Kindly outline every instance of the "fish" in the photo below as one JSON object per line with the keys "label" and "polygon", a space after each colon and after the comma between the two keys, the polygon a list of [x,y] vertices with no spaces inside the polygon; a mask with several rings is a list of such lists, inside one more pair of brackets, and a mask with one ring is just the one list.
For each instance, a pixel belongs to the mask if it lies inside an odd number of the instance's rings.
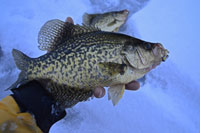
{"label": "fish", "polygon": [[108,92],[108,99],[112,101],[113,105],[117,104],[123,95],[126,84],[143,76],[148,72],[150,68],[161,63],[161,62],[167,60],[169,51],[163,47],[163,45],[159,43],[153,43],[144,41],[124,34],[111,32],[102,31],[99,29],[92,27],[76,25],[56,19],[46,22],[41,28],[38,36],[39,48],[42,50],[47,50],[47,53],[36,58],[29,57],[19,50],[13,49],[12,54],[16,65],[21,71],[16,82],[11,85],[8,89],[13,89],[32,80],[38,80],[53,97],[58,103],[61,106],[65,108],[69,108],[75,105],[79,102],[88,100],[93,94],[95,87],[109,87]]}
{"label": "fish", "polygon": [[129,12],[126,8],[125,10],[109,12],[104,13],[100,14],[91,14],[85,13],[82,18],[83,24],[87,26],[90,26],[98,28],[102,30],[102,31],[117,32],[118,32],[120,27],[126,22]]}

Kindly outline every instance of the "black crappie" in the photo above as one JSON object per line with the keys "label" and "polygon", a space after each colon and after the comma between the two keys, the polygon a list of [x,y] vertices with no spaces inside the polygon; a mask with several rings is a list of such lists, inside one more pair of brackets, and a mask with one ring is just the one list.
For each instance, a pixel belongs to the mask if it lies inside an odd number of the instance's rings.
{"label": "black crappie", "polygon": [[39,36],[40,49],[49,51],[48,53],[37,58],[31,58],[19,51],[14,49],[12,53],[17,66],[21,71],[17,81],[8,89],[14,88],[31,80],[45,81],[45,87],[63,107],[70,107],[80,101],[83,101],[92,95],[92,91],[99,86],[108,86],[110,87],[108,91],[110,100],[111,98],[114,105],[119,101],[123,94],[126,84],[143,76],[149,71],[148,68],[165,60],[168,56],[168,52],[161,44],[146,42],[136,38],[122,34],[102,31],[94,28],[66,23],[59,20],[50,20],[41,29]]}
{"label": "black crappie", "polygon": [[108,12],[100,14],[91,14],[85,13],[82,18],[83,20],[83,24],[87,25],[85,26],[90,26],[98,28],[102,30],[102,31],[117,32],[118,32],[119,28],[125,23],[128,16],[129,12],[128,10],[121,10],[123,11],[118,11]]}

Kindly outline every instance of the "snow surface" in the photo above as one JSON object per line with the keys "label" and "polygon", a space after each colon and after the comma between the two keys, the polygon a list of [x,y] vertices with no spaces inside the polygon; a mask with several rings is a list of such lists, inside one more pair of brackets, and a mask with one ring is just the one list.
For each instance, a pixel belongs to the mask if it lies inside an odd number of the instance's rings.
{"label": "snow surface", "polygon": [[19,71],[14,64],[10,51],[14,48],[21,50],[31,57],[36,57],[45,54],[37,48],[37,37],[40,27],[48,20],[55,18],[65,20],[67,16],[72,16],[75,22],[81,24],[82,20],[82,16],[84,12],[94,13],[115,10],[127,9],[132,12],[126,24],[122,29],[123,33],[129,34],[148,41],[157,42],[161,42],[170,52],[169,59],[147,75],[145,83],[139,90],[134,92],[126,91],[122,99],[116,107],[113,107],[111,102],[107,100],[107,95],[101,99],[94,99],[87,102],[80,103],[71,109],[67,109],[67,116],[62,120],[56,123],[50,130],[51,133],[58,132],[62,133],[66,132],[75,133],[79,132],[96,133],[116,132],[117,133],[131,132],[142,133],[150,132],[153,133],[200,133],[200,76],[200,65],[198,57],[200,57],[199,25],[200,23],[199,13],[200,11],[199,7],[200,2],[196,0],[191,1],[173,0],[164,1],[156,0],[148,2],[145,0],[103,0],[99,1],[79,0],[42,0],[38,1],[32,0],[1,0],[0,3],[0,45],[3,51],[3,56],[0,60],[0,98],[2,98],[10,93],[3,90],[16,80]]}

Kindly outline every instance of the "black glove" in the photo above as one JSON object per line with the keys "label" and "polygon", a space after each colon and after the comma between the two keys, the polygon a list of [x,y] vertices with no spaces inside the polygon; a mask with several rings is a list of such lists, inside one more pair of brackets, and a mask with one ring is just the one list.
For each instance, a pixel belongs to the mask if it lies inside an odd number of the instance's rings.
{"label": "black glove", "polygon": [[48,92],[43,88],[39,82],[35,81],[30,81],[30,82],[24,85],[19,86],[18,88],[10,90],[14,93],[10,96],[13,96],[18,105],[19,105],[21,112],[29,112],[33,114],[35,116],[36,122],[39,128],[44,132],[49,132],[50,127],[56,122],[63,118],[66,114],[65,110],[64,109],[59,107]]}

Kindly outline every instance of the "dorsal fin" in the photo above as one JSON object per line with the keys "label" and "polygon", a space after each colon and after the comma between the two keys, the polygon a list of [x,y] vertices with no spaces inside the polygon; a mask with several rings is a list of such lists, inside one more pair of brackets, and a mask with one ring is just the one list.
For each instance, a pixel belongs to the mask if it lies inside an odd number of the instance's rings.
{"label": "dorsal fin", "polygon": [[97,32],[102,31],[100,29],[92,26],[86,26],[84,23],[83,26],[79,25],[78,23],[77,25],[73,25],[73,28],[71,30],[71,36],[81,35],[82,34],[94,32]]}
{"label": "dorsal fin", "polygon": [[39,32],[38,39],[39,46],[38,46],[40,50],[48,51],[52,51],[53,50],[60,44],[65,40],[67,40],[72,37],[78,35],[80,35],[86,33],[100,31],[99,29],[92,27],[76,25],[74,25],[70,23],[61,21],[62,20],[55,19],[47,22],[43,25]]}

